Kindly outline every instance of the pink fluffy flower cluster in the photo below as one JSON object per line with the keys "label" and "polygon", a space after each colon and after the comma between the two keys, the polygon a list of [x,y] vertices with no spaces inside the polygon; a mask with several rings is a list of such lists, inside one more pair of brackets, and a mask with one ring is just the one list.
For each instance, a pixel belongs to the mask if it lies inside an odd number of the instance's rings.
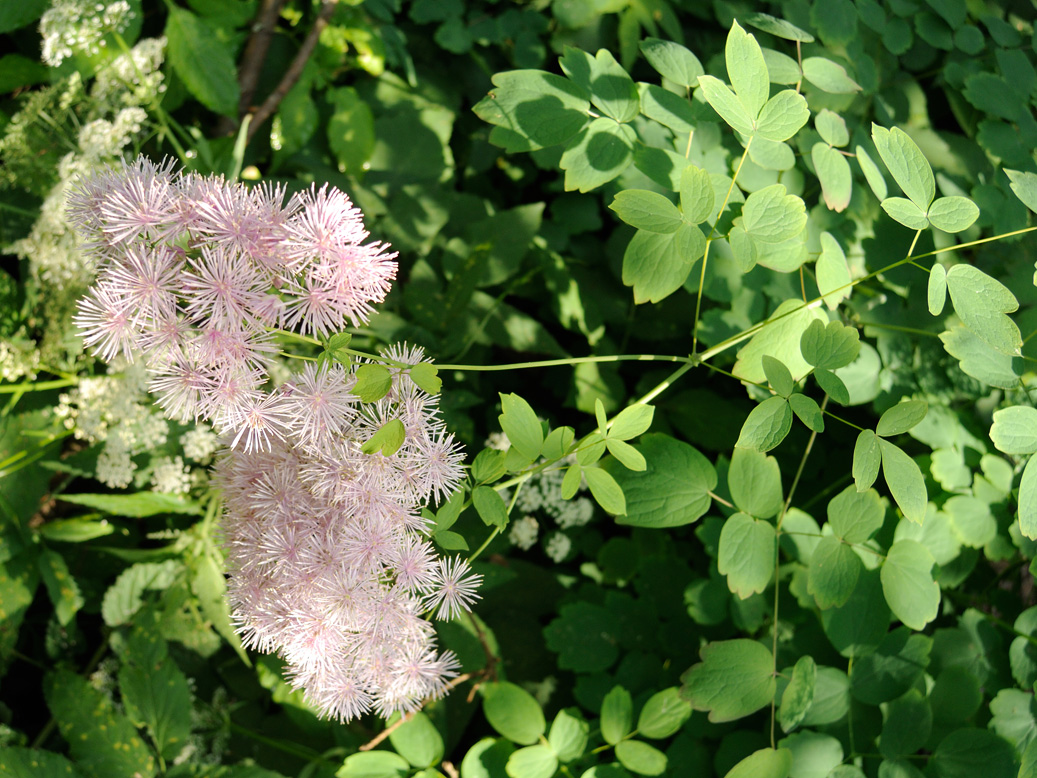
{"label": "pink fluffy flower cluster", "polygon": [[[228,592],[233,616],[246,646],[283,657],[289,679],[322,714],[345,721],[371,711],[383,716],[413,709],[446,691],[459,666],[452,652],[438,652],[429,613],[448,620],[469,609],[480,581],[462,558],[439,558],[430,542],[422,505],[451,493],[460,484],[462,455],[439,416],[437,399],[412,382],[407,367],[424,360],[421,350],[395,346],[386,352],[392,386],[382,399],[364,404],[355,393],[357,365],[311,364],[287,381],[272,388],[268,370],[277,350],[270,332],[284,328],[322,337],[367,320],[373,304],[382,301],[396,272],[394,257],[384,244],[368,243],[360,212],[338,189],[314,189],[287,200],[279,187],[246,187],[171,169],[143,159],[84,181],[69,201],[69,215],[99,267],[98,279],[80,303],[76,321],[87,345],[104,360],[144,358],[159,405],[175,420],[210,420],[228,446],[215,469],[224,500],[223,533],[229,573]],[[392,453],[364,453],[363,444],[390,421],[404,429],[403,443]]]}

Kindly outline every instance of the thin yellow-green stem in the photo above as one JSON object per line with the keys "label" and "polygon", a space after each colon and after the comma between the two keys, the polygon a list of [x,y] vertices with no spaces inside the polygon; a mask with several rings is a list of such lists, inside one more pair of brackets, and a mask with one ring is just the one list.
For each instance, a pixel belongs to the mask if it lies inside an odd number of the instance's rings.
{"label": "thin yellow-green stem", "polygon": [[692,335],[693,335],[692,354],[697,354],[697,330],[699,323],[706,271],[711,243],[716,232],[716,227],[723,215],[739,174],[747,157],[754,136],[750,136],[747,142],[719,210],[716,218],[711,226],[710,232],[706,240],[706,244],[701,263],[699,283],[697,293]]}
{"label": "thin yellow-green stem", "polygon": [[[772,672],[776,678],[778,674],[777,663],[780,568],[778,561],[781,527],[784,519],[791,505],[794,495],[817,436],[817,430],[812,430],[787,496],[775,526],[775,563],[772,632]],[[771,706],[770,737],[771,747],[775,748],[776,702],[772,697]],[[821,406],[821,412],[825,411],[829,399],[826,395]]]}

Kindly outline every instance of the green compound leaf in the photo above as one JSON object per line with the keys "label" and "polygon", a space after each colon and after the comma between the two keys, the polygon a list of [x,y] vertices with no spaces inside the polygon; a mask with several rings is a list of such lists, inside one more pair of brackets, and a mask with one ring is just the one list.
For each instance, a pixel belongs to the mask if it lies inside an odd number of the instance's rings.
{"label": "green compound leaf", "polygon": [[531,406],[517,394],[512,393],[507,395],[500,394],[502,411],[498,418],[501,427],[513,447],[526,459],[535,460],[540,456],[544,441],[543,428]]}
{"label": "green compound leaf", "polygon": [[538,744],[517,750],[509,756],[506,766],[506,772],[508,776],[527,778],[551,778],[555,773],[558,767],[558,760],[549,745]]}
{"label": "green compound leaf", "polygon": [[927,303],[930,314],[934,316],[939,316],[942,312],[946,301],[947,283],[947,273],[943,266],[935,262],[931,269],[927,289]]}
{"label": "green compound leaf", "polygon": [[759,521],[744,513],[735,513],[725,521],[719,540],[718,571],[727,577],[729,589],[743,600],[755,593],[762,593],[773,580],[777,553],[775,527],[766,521]]}
{"label": "green compound leaf", "polygon": [[822,611],[821,616],[825,633],[834,648],[844,657],[858,657],[868,655],[878,647],[888,632],[890,612],[883,594],[878,570],[864,570],[858,579],[857,586],[845,606]]}
{"label": "green compound leaf", "polygon": [[789,404],[793,412],[808,429],[818,433],[823,432],[825,427],[823,413],[815,401],[811,398],[799,393],[794,393],[789,398]]}
{"label": "green compound leaf", "polygon": [[886,182],[879,168],[867,152],[862,146],[858,145],[855,149],[856,158],[861,169],[870,187],[878,200],[883,201],[887,198],[888,192]]}
{"label": "green compound leaf", "polygon": [[910,229],[919,230],[927,228],[929,223],[924,211],[912,201],[901,197],[891,197],[881,201],[881,206],[886,213],[897,222]]}
{"label": "green compound leaf", "polygon": [[822,187],[822,194],[826,205],[830,210],[840,213],[848,207],[852,194],[852,173],[846,157],[838,151],[825,143],[818,142],[814,145],[811,151],[811,158],[818,178]]}
{"label": "green compound leaf", "polygon": [[361,447],[362,453],[372,455],[379,452],[384,456],[392,456],[401,448],[405,440],[406,432],[403,422],[399,419],[392,419],[379,428]]}
{"label": "green compound leaf", "polygon": [[575,47],[567,46],[559,63],[568,77],[591,96],[591,103],[609,117],[620,123],[628,122],[638,115],[640,108],[637,88],[632,79],[607,49],[601,49],[593,56]]}
{"label": "green compound leaf", "polygon": [[496,126],[491,134],[491,142],[504,147],[509,153],[535,150],[565,143],[578,133],[588,122],[589,97],[588,93],[568,79],[541,70],[514,70],[494,74],[492,81],[495,88],[472,109],[483,120]]}
{"label": "green compound leaf", "polygon": [[778,720],[784,732],[788,733],[795,729],[803,719],[813,702],[817,677],[817,667],[813,658],[807,654],[799,658],[793,669],[790,680],[783,693],[778,713]]}
{"label": "green compound leaf", "polygon": [[927,492],[924,479],[918,465],[901,449],[887,440],[879,438],[878,442],[881,452],[882,470],[887,485],[894,499],[906,518],[920,525],[924,520],[927,503]]}
{"label": "green compound leaf", "polygon": [[692,714],[692,705],[681,697],[677,687],[671,687],[651,695],[638,716],[637,733],[644,737],[654,739],[664,739],[676,734]]}
{"label": "green compound leaf", "polygon": [[1037,457],[1031,456],[1024,469],[1019,488],[1018,503],[1018,512],[1020,523],[1020,530],[1024,536],[1032,540],[1037,540],[1037,463]]}
{"label": "green compound leaf", "polygon": [[769,451],[781,443],[790,431],[792,422],[792,412],[785,397],[773,396],[756,406],[745,420],[736,445],[762,452]]}
{"label": "green compound leaf", "polygon": [[761,111],[757,123],[757,131],[758,135],[769,140],[779,142],[792,138],[808,121],[810,114],[805,98],[793,90],[783,90],[775,95],[766,102]]}
{"label": "green compound leaf", "polygon": [[365,164],[369,161],[375,145],[374,126],[374,116],[369,106],[360,97],[353,87],[342,87],[327,91],[328,100],[333,104],[334,111],[328,120],[326,130],[329,145],[337,161],[340,172],[356,176],[362,174]]}
{"label": "green compound leaf", "polygon": [[997,350],[965,326],[960,324],[941,334],[940,338],[944,345],[945,350],[959,361],[962,372],[991,386],[1011,390],[1019,385],[1019,375],[1014,368],[1012,357]]}
{"label": "green compound leaf", "polygon": [[799,235],[806,226],[807,217],[804,203],[799,197],[787,194],[786,188],[780,184],[775,184],[753,192],[747,197],[742,209],[743,228],[755,240],[765,243],[780,243]]}
{"label": "green compound leaf", "polygon": [[878,476],[881,460],[880,440],[872,430],[862,430],[859,434],[856,442],[853,457],[852,473],[858,492],[863,492],[870,488]]}
{"label": "green compound leaf", "polygon": [[990,439],[999,451],[1009,454],[1029,454],[1037,451],[1037,410],[1029,406],[1013,406],[995,411],[993,415],[993,423],[990,430]]}
{"label": "green compound leaf", "polygon": [[792,767],[793,759],[792,753],[788,749],[782,748],[776,749],[766,748],[757,751],[740,761],[726,774],[725,778],[788,778]]}
{"label": "green compound leaf", "polygon": [[850,364],[855,360],[860,350],[859,333],[855,328],[847,326],[838,321],[825,323],[816,319],[811,321],[802,334],[800,341],[800,350],[803,357],[810,365],[826,370],[833,370]]}
{"label": "green compound leaf", "polygon": [[102,600],[101,613],[106,624],[112,627],[127,623],[143,604],[142,596],[146,590],[164,590],[171,586],[184,569],[183,565],[179,560],[172,559],[157,563],[149,562],[137,563],[123,571],[105,593]]}
{"label": "green compound leaf", "polygon": [[192,709],[191,694],[186,677],[168,655],[165,641],[160,636],[136,626],[127,637],[118,676],[120,690],[127,715],[137,727],[146,726],[153,742],[165,759],[173,759],[181,752],[190,734]]}
{"label": "green compound leaf", "polygon": [[850,678],[853,697],[867,704],[877,705],[900,696],[921,679],[929,663],[933,644],[932,638],[919,634],[913,634],[905,627],[899,627],[883,634],[881,640],[870,653],[860,657],[860,661],[855,661]]}
{"label": "green compound leaf", "polygon": [[112,515],[135,518],[143,518],[168,513],[178,514],[201,515],[202,511],[198,503],[187,500],[180,496],[153,492],[141,492],[134,494],[62,494],[59,499],[65,502],[86,506]]}
{"label": "green compound leaf", "polygon": [[1010,180],[1010,186],[1012,190],[1024,205],[1032,211],[1037,212],[1037,174],[1008,169],[1004,171]]}
{"label": "green compound leaf", "polygon": [[600,723],[601,734],[607,743],[614,745],[622,740],[631,730],[633,719],[633,705],[630,693],[621,686],[615,686],[605,696],[602,703]]}
{"label": "green compound leaf", "polygon": [[605,511],[616,516],[624,516],[627,512],[626,502],[623,489],[612,475],[604,469],[597,467],[588,467],[583,470],[583,475],[595,500]]}
{"label": "green compound leaf", "polygon": [[640,444],[634,447],[646,458],[647,466],[644,472],[633,472],[606,462],[605,466],[620,484],[626,499],[627,514],[617,519],[617,523],[633,526],[659,528],[679,526],[694,522],[707,512],[711,503],[710,493],[717,485],[717,474],[711,463],[694,447],[663,434],[651,433],[644,436]]}
{"label": "green compound leaf", "polygon": [[695,165],[688,165],[682,170],[680,182],[680,194],[681,206],[684,220],[693,224],[698,224],[706,221],[714,209],[715,197],[713,186],[708,173]]}
{"label": "green compound leaf", "polygon": [[809,43],[814,41],[814,36],[785,20],[765,13],[754,12],[740,15],[744,22],[769,34],[788,40]]}
{"label": "green compound leaf", "polygon": [[85,774],[94,778],[140,775],[146,778],[155,774],[157,765],[154,758],[128,718],[115,712],[112,702],[84,679],[68,670],[59,670],[44,677],[44,693],[49,707],[65,740],[69,743],[71,754]]}
{"label": "green compound leaf", "polygon": [[767,705],[773,700],[776,689],[776,680],[773,674],[773,657],[770,650],[758,642],[746,638],[707,643],[700,651],[701,662],[694,665],[681,676],[681,695],[691,702],[694,709],[709,712],[709,721],[716,723],[731,721],[747,716]]}
{"label": "green compound leaf", "polygon": [[567,708],[558,712],[551,726],[547,741],[560,762],[567,763],[579,758],[583,755],[588,743],[590,727],[577,708]]}
{"label": "green compound leaf", "polygon": [[581,192],[588,192],[612,180],[621,174],[631,164],[636,135],[632,128],[607,117],[599,117],[572,139],[568,144],[560,160],[560,167],[566,171],[564,187],[568,191],[577,190]]}
{"label": "green compound leaf", "polygon": [[940,587],[932,578],[932,568],[935,562],[927,547],[913,540],[898,540],[892,545],[882,566],[880,574],[884,596],[893,614],[912,630],[921,630],[937,616],[940,600]]}
{"label": "green compound leaf", "polygon": [[510,740],[521,745],[533,745],[546,731],[546,722],[541,707],[529,693],[513,683],[503,681],[483,684],[480,688],[483,699],[483,710],[487,720],[498,733]]}
{"label": "green compound leaf", "polygon": [[860,559],[852,549],[835,537],[827,536],[820,540],[814,550],[809,567],[807,589],[822,610],[844,605],[854,592],[863,565]]}
{"label": "green compound leaf", "polygon": [[624,767],[637,774],[648,776],[659,776],[666,772],[668,760],[665,754],[649,744],[636,740],[626,740],[617,744],[615,748],[616,756]]}
{"label": "green compound leaf", "polygon": [[648,431],[654,417],[654,406],[636,403],[623,409],[614,419],[608,431],[608,439],[626,441],[639,436]]}
{"label": "green compound leaf", "polygon": [[795,164],[796,155],[787,143],[770,140],[757,134],[748,148],[750,159],[763,169],[768,170],[783,171],[792,169]]}
{"label": "green compound leaf", "polygon": [[818,733],[808,730],[803,730],[780,740],[779,745],[791,751],[793,756],[793,778],[815,775],[828,777],[843,761],[844,753],[842,745],[839,740],[830,735]]}
{"label": "green compound leaf", "polygon": [[410,771],[410,764],[401,756],[391,751],[377,750],[373,751],[355,753],[346,758],[343,765],[335,774],[337,778],[405,778]]}
{"label": "green compound leaf", "polygon": [[171,6],[165,29],[167,41],[167,56],[172,67],[187,89],[205,107],[224,116],[237,116],[240,94],[235,63],[228,46],[204,20],[186,10]]}
{"label": "green compound leaf", "polygon": [[[641,112],[647,117],[656,121],[672,130],[678,135],[687,135],[693,132],[698,122],[697,114],[688,99],[651,84],[638,83],[641,106]],[[644,161],[643,155],[647,152],[652,152],[665,158],[666,173],[662,173],[662,181],[656,176],[651,176],[660,184],[666,186],[672,169],[678,167],[685,162],[683,155],[645,146],[639,144],[635,150],[635,163],[640,168]],[[670,164],[670,159],[678,164]]]}
{"label": "green compound leaf", "polygon": [[981,775],[985,778],[1014,778],[1022,773],[1017,773],[1017,756],[1011,744],[991,731],[977,728],[962,728],[949,733],[936,748],[930,762],[930,769],[934,778],[973,778]]}
{"label": "green compound leaf", "polygon": [[754,120],[747,109],[731,89],[717,78],[707,75],[701,75],[698,80],[699,88],[708,103],[717,113],[724,122],[734,130],[747,137],[752,135],[754,131]]}
{"label": "green compound leaf", "polygon": [[975,497],[964,495],[956,495],[947,499],[942,509],[949,517],[963,545],[975,548],[981,548],[993,540],[997,533],[997,522],[992,514],[988,503]]}
{"label": "green compound leaf", "polygon": [[730,81],[735,93],[751,119],[755,119],[760,113],[769,96],[770,82],[766,63],[755,37],[745,32],[738,22],[734,21],[727,37],[725,48],[725,59]]}
{"label": "green compound leaf", "polygon": [[968,229],[979,217],[979,208],[968,198],[957,196],[937,198],[929,208],[927,215],[928,220],[934,227],[949,233],[956,233]]}
{"label": "green compound leaf", "polygon": [[761,362],[768,382],[777,394],[787,398],[794,391],[795,385],[791,374],[786,366],[779,360],[767,355],[763,355]]}
{"label": "green compound leaf", "polygon": [[472,501],[480,517],[486,525],[504,528],[508,522],[508,511],[503,499],[496,490],[488,486],[479,486],[472,492]]}
{"label": "green compound leaf", "polygon": [[965,327],[1000,353],[1010,356],[1018,354],[1023,343],[1018,326],[1006,315],[1019,309],[1018,301],[1008,288],[976,267],[964,263],[952,267],[947,274],[947,285],[954,308]]}
{"label": "green compound leaf", "polygon": [[764,519],[772,517],[780,511],[782,503],[782,492],[780,471],[777,461],[773,458],[751,448],[735,447],[728,471],[728,486],[735,503],[741,510],[755,517]]}
{"label": "green compound leaf", "polygon": [[683,87],[691,87],[695,85],[699,76],[704,75],[704,70],[698,58],[687,48],[675,42],[649,37],[640,42],[639,47],[649,64],[661,75],[668,80]]}
{"label": "green compound leaf", "polygon": [[55,610],[55,615],[62,626],[67,626],[84,604],[84,598],[64,559],[60,554],[48,549],[43,549],[37,559],[40,574]]}
{"label": "green compound leaf", "polygon": [[783,53],[767,48],[761,48],[768,67],[769,74],[772,84],[785,85],[796,85],[802,81],[802,73],[796,60]]}
{"label": "green compound leaf", "polygon": [[841,116],[827,109],[822,109],[815,117],[815,127],[824,142],[835,147],[846,146],[849,142],[849,135],[845,121]]}
{"label": "green compound leaf", "polygon": [[[559,459],[565,456],[569,453],[575,438],[575,432],[572,427],[564,426],[552,430],[547,436],[542,447],[542,455],[549,459]],[[503,471],[499,474],[504,475]]]}
{"label": "green compound leaf", "polygon": [[623,260],[622,279],[624,284],[633,287],[635,303],[658,302],[682,287],[695,264],[704,254],[707,241],[697,225],[684,223],[672,234],[664,234],[642,231],[636,233],[626,248]]}
{"label": "green compound leaf", "polygon": [[803,74],[807,81],[825,92],[836,94],[850,94],[861,91],[861,86],[849,77],[844,67],[826,58],[820,57],[806,57],[802,63]]}
{"label": "green compound leaf", "polygon": [[83,774],[75,764],[62,755],[44,750],[7,745],[0,753],[0,774],[10,778],[82,778]]}
{"label": "green compound leaf", "polygon": [[815,268],[817,285],[827,307],[831,310],[835,310],[843,299],[847,299],[852,293],[852,281],[844,252],[836,239],[829,232],[823,232],[820,239],[822,250],[816,262]]}
{"label": "green compound leaf", "polygon": [[436,395],[440,393],[442,388],[442,381],[438,376],[438,368],[433,364],[426,362],[421,362],[414,365],[408,370],[408,374],[412,381],[421,389],[427,393],[432,395]]}
{"label": "green compound leaf", "polygon": [[908,197],[924,215],[935,198],[935,181],[931,166],[915,142],[903,131],[896,127],[891,130],[872,124],[872,137],[880,156],[897,183]]}
{"label": "green compound leaf", "polygon": [[817,368],[814,373],[814,377],[820,388],[833,400],[841,405],[846,406],[850,404],[850,397],[849,392],[842,380],[834,373],[826,369],[821,368]]}
{"label": "green compound leaf", "polygon": [[606,447],[609,453],[629,470],[636,471],[644,471],[647,467],[647,463],[642,454],[629,444],[621,440],[610,438],[606,440]]}
{"label": "green compound leaf", "polygon": [[827,508],[828,522],[836,536],[848,543],[862,543],[866,541],[880,529],[884,521],[885,512],[883,504],[876,491],[872,489],[859,493],[854,485],[847,487],[829,502]]}
{"label": "green compound leaf", "polygon": [[630,189],[619,192],[609,207],[626,223],[639,230],[644,230],[649,232],[666,234],[675,232],[682,224],[682,214],[668,198],[658,193],[645,190]]}
{"label": "green compound leaf", "polygon": [[921,400],[908,400],[893,406],[883,413],[876,427],[876,434],[882,437],[888,437],[905,433],[921,422],[926,416],[928,412],[928,404]]}
{"label": "green compound leaf", "polygon": [[559,617],[553,620],[544,630],[545,641],[550,650],[558,653],[558,666],[563,669],[573,670],[582,673],[592,673],[604,671],[614,663],[619,655],[619,627],[614,613],[603,606],[585,602],[566,604],[560,608]]}
{"label": "green compound leaf", "polygon": [[392,378],[387,368],[378,364],[363,364],[358,367],[356,373],[356,384],[350,393],[360,398],[362,403],[371,403],[386,397],[392,386]]}

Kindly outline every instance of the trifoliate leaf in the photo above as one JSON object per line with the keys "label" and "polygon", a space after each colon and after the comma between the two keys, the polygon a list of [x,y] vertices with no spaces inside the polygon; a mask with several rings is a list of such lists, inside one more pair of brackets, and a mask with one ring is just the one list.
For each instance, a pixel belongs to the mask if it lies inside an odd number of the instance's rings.
{"label": "trifoliate leaf", "polygon": [[852,473],[858,492],[863,492],[870,488],[878,476],[881,460],[881,454],[878,438],[872,430],[862,430],[858,436],[854,450],[853,458]]}
{"label": "trifoliate leaf", "polygon": [[823,432],[825,427],[823,412],[813,399],[800,393],[794,393],[789,398],[789,404],[791,409],[804,425],[814,432]]}
{"label": "trifoliate leaf", "polygon": [[755,519],[744,513],[735,513],[726,520],[719,540],[718,571],[727,577],[729,589],[743,600],[755,593],[762,593],[773,580],[777,554],[777,547],[774,526],[768,522]]}
{"label": "trifoliate leaf", "polygon": [[890,131],[873,123],[872,128],[872,138],[884,163],[903,191],[924,215],[935,198],[935,180],[930,164],[915,142],[900,128],[894,127]]}
{"label": "trifoliate leaf", "polygon": [[968,198],[958,196],[940,197],[930,205],[927,215],[929,222],[937,228],[949,233],[957,233],[969,228],[979,217],[979,208]]}
{"label": "trifoliate leaf", "polygon": [[645,190],[630,189],[619,192],[609,206],[624,222],[637,229],[655,233],[669,234],[675,232],[682,223],[682,214],[668,198],[658,193]]}
{"label": "trifoliate leaf", "polygon": [[782,491],[780,471],[777,461],[772,457],[750,448],[736,447],[732,456],[728,472],[728,485],[735,504],[743,511],[755,517],[764,519],[772,517],[780,511],[782,504]]}
{"label": "trifoliate leaf", "polygon": [[938,263],[934,263],[931,269],[927,289],[927,300],[929,311],[933,316],[937,316],[941,314],[946,301],[947,281],[947,276],[946,271],[943,266]]}
{"label": "trifoliate leaf", "polygon": [[392,456],[401,448],[405,440],[406,431],[403,422],[399,419],[392,419],[379,428],[360,448],[363,453],[371,455],[379,452],[384,456]]}
{"label": "trifoliate leaf", "polygon": [[772,396],[757,405],[745,420],[736,445],[762,452],[769,451],[781,443],[790,431],[792,422],[792,412],[785,397]]}
{"label": "trifoliate leaf", "polygon": [[681,695],[690,701],[695,710],[709,711],[709,720],[716,723],[735,720],[748,715],[767,705],[773,700],[776,688],[776,680],[773,674],[773,657],[770,650],[760,643],[745,638],[708,643],[700,650],[701,662],[693,666],[681,676],[682,686]]}
{"label": "trifoliate leaf", "polygon": [[932,570],[935,561],[926,547],[912,540],[899,540],[891,546],[881,569],[881,580],[885,598],[894,615],[912,630],[921,630],[937,616],[940,600],[940,589],[933,579]]}
{"label": "trifoliate leaf", "polygon": [[730,81],[735,93],[751,119],[755,119],[760,113],[769,96],[770,82],[766,64],[759,45],[754,36],[745,32],[738,22],[734,21],[727,37],[725,48],[725,59]]}
{"label": "trifoliate leaf", "polygon": [[528,460],[535,460],[540,456],[544,441],[543,428],[531,406],[517,394],[512,393],[507,395],[501,393],[502,414],[498,417],[501,427],[513,447]]}
{"label": "trifoliate leaf", "polygon": [[894,499],[906,518],[920,524],[924,520],[927,502],[927,492],[924,479],[918,466],[904,451],[887,440],[879,438],[878,442],[880,447],[883,473],[887,485]]}
{"label": "trifoliate leaf", "polygon": [[375,364],[362,364],[356,370],[356,383],[351,393],[360,398],[362,403],[371,403],[381,399],[387,395],[392,386],[392,379],[390,373],[383,365]]}
{"label": "trifoliate leaf", "polygon": [[928,412],[928,405],[925,401],[917,400],[908,400],[893,406],[883,413],[876,427],[876,434],[882,437],[889,437],[904,433],[916,426],[925,418]]}

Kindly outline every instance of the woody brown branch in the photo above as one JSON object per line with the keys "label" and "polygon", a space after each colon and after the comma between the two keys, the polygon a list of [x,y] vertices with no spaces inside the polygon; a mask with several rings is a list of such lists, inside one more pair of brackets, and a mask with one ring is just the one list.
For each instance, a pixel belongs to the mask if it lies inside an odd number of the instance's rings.
{"label": "woody brown branch", "polygon": [[237,118],[222,117],[217,128],[217,135],[232,134],[243,116],[249,111],[259,77],[266,59],[280,13],[287,0],[263,0],[251,29],[251,33],[239,65],[239,81],[240,95]]}
{"label": "woody brown branch", "polygon": [[281,80],[274,90],[252,115],[252,120],[248,128],[246,141],[250,142],[262,124],[272,116],[282,101],[301,76],[306,64],[313,52],[323,30],[328,24],[336,8],[337,0],[324,0],[319,13],[313,25]]}

